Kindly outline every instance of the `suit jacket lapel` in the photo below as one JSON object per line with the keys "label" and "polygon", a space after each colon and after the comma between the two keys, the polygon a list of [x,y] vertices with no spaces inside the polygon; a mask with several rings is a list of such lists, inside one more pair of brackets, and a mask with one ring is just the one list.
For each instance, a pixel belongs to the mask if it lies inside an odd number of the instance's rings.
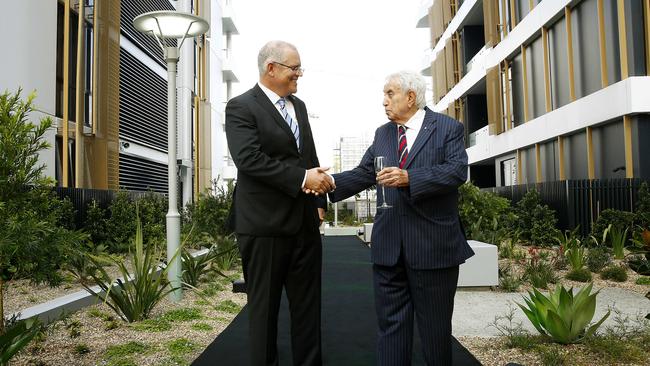
{"label": "suit jacket lapel", "polygon": [[427,108],[425,108],[426,112],[421,128],[412,147],[408,152],[408,156],[404,166],[406,169],[414,159],[418,153],[426,143],[436,128],[434,113]]}
{"label": "suit jacket lapel", "polygon": [[256,84],[254,88],[255,92],[254,95],[257,101],[268,113],[281,128],[294,140],[294,136],[287,123],[271,101],[258,85]]}
{"label": "suit jacket lapel", "polygon": [[398,136],[397,133],[397,127],[396,123],[390,123],[388,128],[389,138],[388,137],[389,144],[388,149],[389,147],[390,154],[387,158],[389,162],[395,162],[395,166],[398,166],[399,164],[398,148],[397,141]]}

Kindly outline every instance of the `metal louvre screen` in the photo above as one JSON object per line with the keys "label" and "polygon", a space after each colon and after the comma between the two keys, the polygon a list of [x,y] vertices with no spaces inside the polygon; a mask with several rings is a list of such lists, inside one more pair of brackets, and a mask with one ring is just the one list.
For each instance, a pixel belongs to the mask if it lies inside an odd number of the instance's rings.
{"label": "metal louvre screen", "polygon": [[152,191],[160,193],[167,193],[168,189],[167,172],[167,164],[162,164],[138,157],[124,154],[120,154],[120,171],[119,175],[120,181],[120,188],[125,190],[140,191]]}
{"label": "metal louvre screen", "polygon": [[[124,37],[125,36],[135,44],[139,46],[143,51],[151,55],[154,60],[164,67],[166,66],[163,58],[163,53],[161,48],[153,36],[144,34],[136,30],[133,26],[133,19],[141,14],[153,11],[166,10],[176,10],[168,0],[121,0],[121,26]],[[172,40],[172,44],[176,47],[176,40]]]}
{"label": "metal louvre screen", "polygon": [[120,71],[120,118],[119,131],[120,137],[131,139],[159,149],[166,152],[167,148],[167,82],[128,52],[122,49],[120,53],[121,66]]}

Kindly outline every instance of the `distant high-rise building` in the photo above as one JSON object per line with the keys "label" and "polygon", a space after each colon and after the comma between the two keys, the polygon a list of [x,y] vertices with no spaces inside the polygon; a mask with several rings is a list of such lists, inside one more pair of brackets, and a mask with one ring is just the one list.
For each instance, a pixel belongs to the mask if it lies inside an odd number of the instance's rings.
{"label": "distant high-rise building", "polygon": [[[358,166],[364,154],[373,141],[373,135],[363,135],[365,136],[341,137],[334,152],[334,172],[340,172],[350,170]],[[359,197],[353,196],[343,201],[344,207],[354,212],[358,220],[363,220],[369,215],[374,217],[376,210],[376,192],[374,189],[359,193]]]}

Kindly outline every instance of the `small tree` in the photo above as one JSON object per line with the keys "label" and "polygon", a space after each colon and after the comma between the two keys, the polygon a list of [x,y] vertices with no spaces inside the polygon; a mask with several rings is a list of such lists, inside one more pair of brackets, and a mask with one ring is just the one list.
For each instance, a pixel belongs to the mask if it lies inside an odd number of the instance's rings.
{"label": "small tree", "polygon": [[84,235],[69,231],[57,225],[62,204],[54,195],[51,189],[52,180],[43,176],[44,165],[38,165],[38,152],[50,146],[42,138],[52,124],[51,118],[43,118],[38,125],[31,123],[27,116],[31,112],[34,94],[30,94],[25,102],[20,99],[21,89],[15,94],[6,93],[0,94],[0,317],[0,335],[4,334],[4,304],[3,294],[6,283],[15,277],[28,278],[35,282],[46,282],[53,285],[61,281],[58,270],[65,259],[70,243],[82,240]]}

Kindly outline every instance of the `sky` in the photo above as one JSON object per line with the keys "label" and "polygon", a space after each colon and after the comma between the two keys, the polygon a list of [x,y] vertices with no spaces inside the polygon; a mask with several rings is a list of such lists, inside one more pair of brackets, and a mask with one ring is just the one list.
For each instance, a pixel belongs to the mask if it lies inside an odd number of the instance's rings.
{"label": "sky", "polygon": [[333,150],[340,137],[350,136],[373,135],[376,128],[388,121],[384,113],[382,103],[384,82],[387,75],[400,70],[421,71],[425,51],[430,44],[429,30],[416,27],[420,5],[420,0],[331,0],[327,1],[291,0],[235,0],[232,4],[239,34],[232,39],[233,58],[239,83],[233,84],[233,96],[241,94],[252,87],[258,81],[257,62],[258,51],[267,41],[278,39],[292,43],[298,48],[305,73],[299,80],[297,96],[305,102],[310,116],[310,122],[321,166],[331,166],[333,159]]}

